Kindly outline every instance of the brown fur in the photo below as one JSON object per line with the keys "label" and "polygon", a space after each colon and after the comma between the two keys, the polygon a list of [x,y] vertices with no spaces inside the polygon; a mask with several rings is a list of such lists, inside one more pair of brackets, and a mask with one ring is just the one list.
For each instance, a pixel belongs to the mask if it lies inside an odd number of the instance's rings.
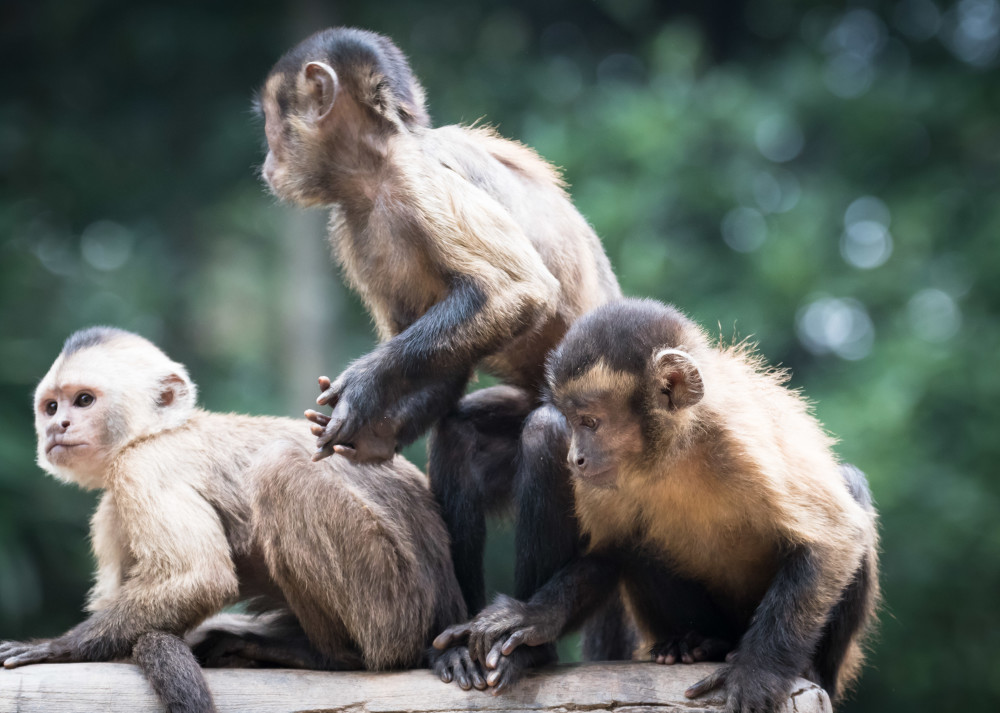
{"label": "brown fur", "polygon": [[[704,397],[688,408],[653,408],[651,441],[642,458],[621,457],[614,488],[596,487],[584,477],[574,478],[577,515],[593,551],[602,551],[639,538],[639,543],[666,555],[678,574],[702,583],[734,619],[747,626],[781,564],[781,555],[788,547],[803,546],[813,552],[819,568],[816,586],[796,603],[794,627],[801,630],[819,630],[856,572],[867,567],[873,587],[865,606],[870,622],[878,601],[876,514],[854,500],[845,485],[830,437],[817,422],[802,395],[785,387],[786,373],[772,370],[745,344],[725,348],[712,345],[697,326],[681,317],[678,341],[660,346],[688,354],[704,384]],[[626,403],[647,390],[650,376],[616,372],[600,362],[586,373],[554,386],[554,402],[567,412],[592,413],[596,403]],[[860,646],[865,626],[852,643],[838,676],[837,698],[856,676],[862,659]]]}
{"label": "brown fur", "polygon": [[[38,388],[35,401],[40,465],[58,478],[105,491],[92,520],[92,539],[98,574],[88,605],[91,619],[48,645],[59,657],[38,650],[32,660],[102,660],[126,656],[140,635],[153,630],[182,635],[228,604],[256,597],[256,609],[291,613],[308,640],[304,665],[322,668],[396,668],[420,665],[431,637],[442,625],[460,620],[465,613],[449,557],[447,535],[428,488],[427,478],[401,456],[381,465],[354,465],[341,458],[315,464],[310,461],[312,439],[304,421],[212,413],[195,408],[195,388],[184,369],[146,340],[122,331],[97,329],[96,343],[60,356]],[[93,402],[82,408],[79,394],[91,394]]]}

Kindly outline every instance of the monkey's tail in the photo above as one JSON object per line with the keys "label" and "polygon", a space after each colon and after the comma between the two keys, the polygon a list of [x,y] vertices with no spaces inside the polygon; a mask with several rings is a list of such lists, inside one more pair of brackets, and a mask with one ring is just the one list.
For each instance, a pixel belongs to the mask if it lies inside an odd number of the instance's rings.
{"label": "monkey's tail", "polygon": [[134,662],[138,665],[169,713],[216,713],[216,709],[199,664],[188,645],[178,637],[164,632],[154,631],[142,635],[135,644],[132,654]]}

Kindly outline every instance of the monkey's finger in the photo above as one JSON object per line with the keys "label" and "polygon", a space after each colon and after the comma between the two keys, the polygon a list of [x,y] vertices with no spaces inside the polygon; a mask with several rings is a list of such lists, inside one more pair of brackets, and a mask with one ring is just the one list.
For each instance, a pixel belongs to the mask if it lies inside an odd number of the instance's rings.
{"label": "monkey's finger", "polygon": [[322,448],[328,444],[337,441],[342,441],[346,439],[340,438],[342,427],[344,424],[344,419],[332,419],[324,429],[322,434],[317,438],[317,447]]}
{"label": "monkey's finger", "polygon": [[4,662],[4,668],[11,669],[21,666],[36,663],[42,663],[50,660],[49,649],[38,647],[16,656],[6,658]]}
{"label": "monkey's finger", "polygon": [[0,644],[0,661],[2,661],[9,657],[14,657],[30,649],[31,645],[15,641],[7,641]]}
{"label": "monkey's finger", "polygon": [[666,665],[672,665],[676,663],[679,658],[679,650],[676,642],[671,642],[670,644],[662,648],[657,652],[655,652],[655,659],[656,663]]}
{"label": "monkey's finger", "polygon": [[308,408],[304,413],[304,415],[307,419],[320,426],[325,426],[330,422],[330,417],[317,411]]}
{"label": "monkey's finger", "polygon": [[713,673],[690,687],[685,691],[684,695],[689,698],[694,698],[717,689],[721,687],[725,684],[728,673],[728,667],[721,667]]}
{"label": "monkey's finger", "polygon": [[468,622],[447,628],[435,638],[432,644],[436,649],[443,650],[451,646],[459,645],[467,640],[471,631],[471,622]]}
{"label": "monkey's finger", "polygon": [[469,652],[468,648],[464,647],[460,650],[463,664],[471,677],[473,687],[481,691],[487,689],[487,684],[485,679],[481,672],[480,667],[477,663],[473,661]]}
{"label": "monkey's finger", "polygon": [[[495,670],[500,663],[502,651],[510,641],[509,638],[506,643],[502,640],[496,642],[487,654],[484,662],[486,669]],[[512,651],[516,648],[516,644],[509,649]]]}
{"label": "monkey's finger", "polygon": [[508,658],[503,658],[499,663],[498,668],[490,672],[487,676],[487,684],[490,686],[492,695],[500,695],[519,679],[519,668]]}
{"label": "monkey's finger", "polygon": [[724,658],[729,662],[731,654],[735,653],[730,651],[732,647],[731,643],[725,640],[710,638],[705,638],[691,652],[696,661],[718,661]]}
{"label": "monkey's finger", "polygon": [[342,390],[336,386],[330,386],[323,391],[315,402],[319,405],[328,405],[332,406],[338,402]]}
{"label": "monkey's finger", "polygon": [[326,458],[333,454],[333,447],[328,445],[327,446],[321,447],[316,450],[312,456],[311,460],[314,462],[317,462]]}
{"label": "monkey's finger", "polygon": [[321,391],[325,391],[329,389],[332,383],[329,377],[325,376],[319,376],[318,381],[319,387]]}
{"label": "monkey's finger", "polygon": [[689,645],[687,641],[682,640],[679,645],[680,658],[683,663],[688,664],[694,663],[694,659],[690,651]]}
{"label": "monkey's finger", "polygon": [[[531,630],[527,629],[519,629],[509,636],[500,649],[503,655],[509,656],[515,649],[524,644],[535,645],[543,642],[536,642],[531,635]],[[495,668],[495,666],[490,666],[490,668]],[[494,650],[498,649],[495,645]]]}
{"label": "monkey's finger", "polygon": [[323,427],[318,425],[314,425],[310,427],[310,431],[314,436],[318,437],[322,435],[324,431]]}
{"label": "monkey's finger", "polygon": [[334,453],[343,456],[352,462],[356,462],[358,458],[358,454],[356,449],[349,446],[337,444],[333,446]]}

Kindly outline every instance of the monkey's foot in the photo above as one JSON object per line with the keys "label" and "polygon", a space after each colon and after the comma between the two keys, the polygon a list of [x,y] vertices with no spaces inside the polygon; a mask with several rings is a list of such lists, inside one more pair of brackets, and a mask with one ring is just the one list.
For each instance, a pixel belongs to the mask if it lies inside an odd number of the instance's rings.
{"label": "monkey's foot", "polygon": [[789,679],[772,672],[756,667],[742,666],[737,663],[727,663],[685,691],[685,697],[694,698],[717,689],[724,688],[726,695],[726,713],[769,713],[780,710],[793,687],[794,678]]}
{"label": "monkey's foot", "polygon": [[650,656],[657,664],[672,665],[679,661],[686,664],[708,661],[723,661],[733,648],[732,643],[726,640],[704,637],[693,631],[685,635],[664,640],[653,645],[650,650]]}

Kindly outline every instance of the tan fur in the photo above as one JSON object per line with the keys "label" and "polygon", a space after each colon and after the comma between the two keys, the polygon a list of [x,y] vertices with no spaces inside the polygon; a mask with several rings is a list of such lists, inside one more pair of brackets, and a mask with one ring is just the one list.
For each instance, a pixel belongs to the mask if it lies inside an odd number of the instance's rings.
{"label": "tan fur", "polygon": [[[832,447],[835,441],[823,431],[800,394],[785,387],[786,374],[771,370],[746,346],[715,348],[693,324],[683,342],[699,367],[706,388],[702,402],[678,412],[662,412],[669,438],[658,462],[626,465],[615,490],[592,488],[583,479],[574,480],[577,510],[583,530],[591,535],[591,549],[600,549],[638,534],[649,545],[666,553],[681,574],[702,582],[732,614],[747,623],[776,573],[782,545],[806,545],[814,550],[821,565],[819,585],[809,600],[800,602],[797,614],[804,626],[820,626],[867,554],[877,592],[877,536],[875,517],[853,499],[844,484]],[[603,366],[559,388],[558,397],[566,400],[583,389],[607,387],[617,395],[634,376],[614,373]],[[839,689],[843,690],[858,673],[862,657],[860,646],[855,642],[842,668]],[[877,593],[869,603],[870,614],[874,611]]]}
{"label": "tan fur", "polygon": [[[59,358],[37,391],[40,464],[64,479],[77,478],[72,457],[57,467],[47,461],[45,403],[60,391],[87,388],[98,396],[88,409],[62,410],[54,418],[73,421],[64,433],[105,438],[100,421],[128,413],[130,428],[103,443],[98,474],[88,470],[80,484],[105,490],[92,522],[92,542],[97,561],[97,578],[87,607],[93,612],[111,612],[132,631],[162,630],[181,634],[229,603],[263,594],[280,597],[298,618],[314,646],[333,660],[347,650],[359,650],[367,667],[377,669],[416,665],[436,628],[461,619],[465,613],[451,567],[446,532],[431,497],[426,477],[401,457],[381,465],[359,466],[340,458],[311,463],[312,438],[304,421],[206,412],[193,406],[194,387],[184,370],[147,341],[130,334]],[[177,374],[191,398],[156,407],[158,383]],[[263,581],[243,574],[263,571]]]}

